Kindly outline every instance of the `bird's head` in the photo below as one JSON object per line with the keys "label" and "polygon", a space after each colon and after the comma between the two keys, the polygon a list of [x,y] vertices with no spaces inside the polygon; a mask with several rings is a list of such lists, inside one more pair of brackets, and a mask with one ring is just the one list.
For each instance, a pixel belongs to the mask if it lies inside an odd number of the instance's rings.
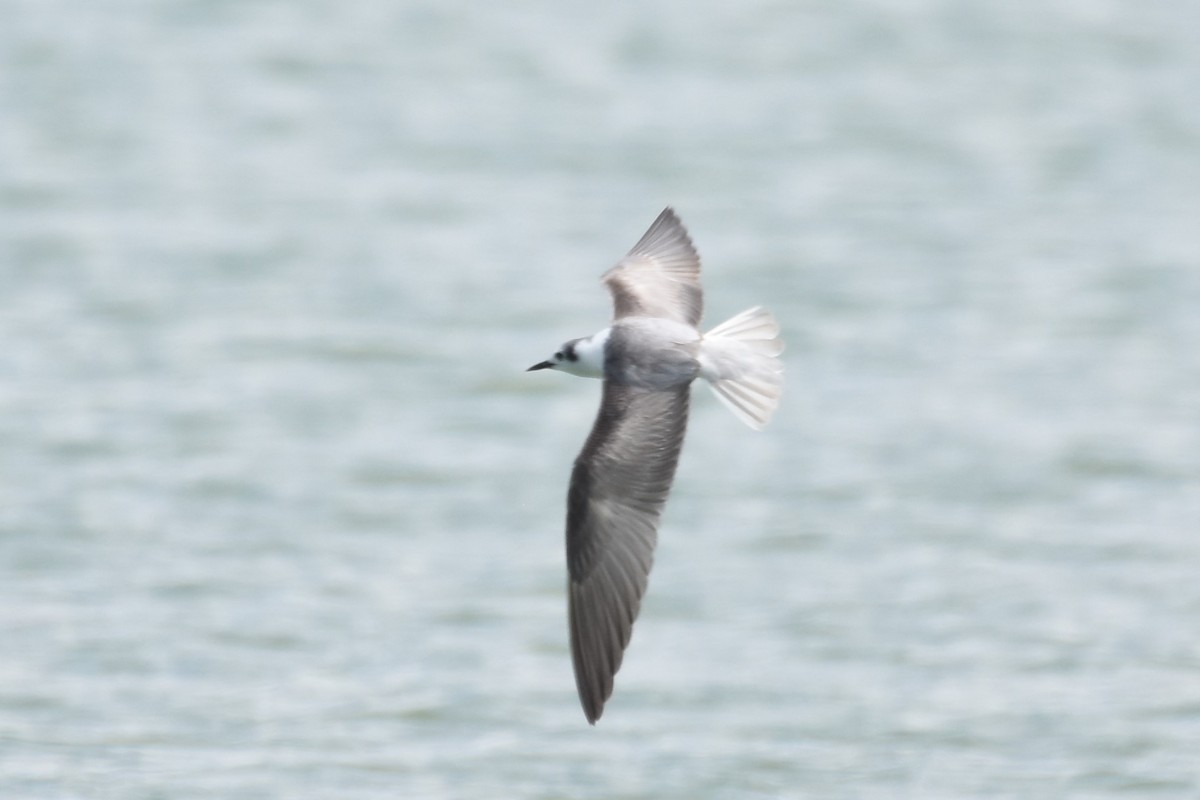
{"label": "bird's head", "polygon": [[571,371],[570,366],[579,362],[579,356],[575,348],[581,339],[573,339],[565,343],[548,359],[532,366],[526,371],[533,371],[545,369],[561,369],[565,371]]}
{"label": "bird's head", "polygon": [[607,338],[607,330],[591,337],[573,339],[566,342],[548,359],[531,366],[527,371],[554,369],[585,377],[603,378],[604,345]]}

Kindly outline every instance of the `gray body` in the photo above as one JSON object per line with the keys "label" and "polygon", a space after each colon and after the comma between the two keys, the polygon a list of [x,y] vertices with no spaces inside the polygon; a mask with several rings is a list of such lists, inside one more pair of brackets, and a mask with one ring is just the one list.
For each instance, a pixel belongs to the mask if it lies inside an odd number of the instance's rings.
{"label": "gray body", "polygon": [[662,390],[688,386],[700,373],[699,352],[701,335],[695,327],[671,320],[645,317],[630,317],[615,322],[605,344],[603,371],[605,380],[648,389]]}

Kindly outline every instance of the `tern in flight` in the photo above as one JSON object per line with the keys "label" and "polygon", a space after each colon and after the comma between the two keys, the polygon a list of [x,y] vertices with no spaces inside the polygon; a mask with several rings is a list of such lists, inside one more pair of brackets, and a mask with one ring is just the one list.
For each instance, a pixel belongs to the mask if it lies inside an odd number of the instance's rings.
{"label": "tern in flight", "polygon": [[688,418],[690,386],[698,376],[706,380],[718,398],[749,426],[761,430],[776,409],[783,389],[779,326],[769,312],[757,306],[741,313],[703,334],[699,329],[703,305],[699,257],[688,234],[675,212],[668,206],[622,260],[601,276],[615,303],[612,325],[594,335],[565,342],[553,356],[528,370],[555,369],[576,375],[603,379],[602,400],[594,426],[574,464],[567,497],[566,547],[569,577],[568,606],[571,651],[578,694],[587,720],[594,725],[613,690],[613,679],[621,664],[651,571],[658,525],[676,470]]}

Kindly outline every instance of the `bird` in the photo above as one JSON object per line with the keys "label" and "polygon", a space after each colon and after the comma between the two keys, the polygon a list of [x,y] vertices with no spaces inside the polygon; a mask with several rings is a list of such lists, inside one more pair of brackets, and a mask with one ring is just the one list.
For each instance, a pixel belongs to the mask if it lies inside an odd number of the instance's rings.
{"label": "bird", "polygon": [[626,255],[600,278],[613,298],[612,324],[591,336],[568,340],[548,359],[529,367],[527,371],[550,369],[603,380],[601,403],[593,427],[573,465],[567,495],[566,540],[570,650],[578,695],[588,724],[595,725],[609,699],[648,583],[661,515],[674,479],[688,421],[691,385],[696,378],[704,379],[721,402],[752,429],[763,429],[778,406],[782,392],[781,328],[768,310],[755,306],[702,333],[699,329],[704,306],[699,254],[679,217],[668,205]]}

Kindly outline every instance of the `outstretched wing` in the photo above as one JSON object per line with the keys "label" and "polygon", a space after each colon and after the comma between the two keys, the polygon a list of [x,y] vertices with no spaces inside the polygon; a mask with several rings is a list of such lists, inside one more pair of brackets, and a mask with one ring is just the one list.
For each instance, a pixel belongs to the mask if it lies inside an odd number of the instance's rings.
{"label": "outstretched wing", "polygon": [[591,433],[575,463],[568,494],[567,553],[569,576],[569,611],[571,650],[578,692],[587,720],[594,725],[613,689],[613,678],[621,664],[652,566],[657,526],[674,477],[686,427],[689,402],[689,386],[657,391],[605,381],[601,408]]}
{"label": "outstretched wing", "polygon": [[667,318],[695,326],[699,324],[702,315],[703,305],[699,257],[686,230],[672,208],[667,207],[659,216],[639,241],[619,263],[604,274],[602,279],[612,293],[614,304],[614,320],[629,316],[643,316]]}

